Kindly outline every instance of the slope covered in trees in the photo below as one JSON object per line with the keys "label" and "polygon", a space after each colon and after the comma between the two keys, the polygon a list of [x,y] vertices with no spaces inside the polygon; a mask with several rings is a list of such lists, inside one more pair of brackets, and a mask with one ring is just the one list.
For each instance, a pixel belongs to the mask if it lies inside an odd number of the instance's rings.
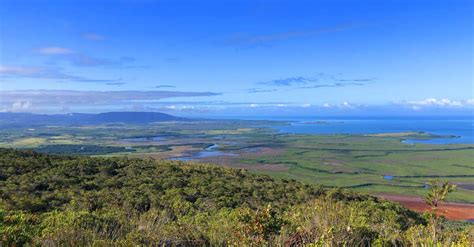
{"label": "slope covered in trees", "polygon": [[429,243],[437,242],[467,244],[471,241],[467,226],[442,224],[436,226],[438,232],[436,239],[430,238],[432,229],[423,217],[397,204],[372,197],[355,194],[335,189],[327,189],[306,185],[290,180],[279,180],[264,176],[251,174],[247,171],[206,165],[188,164],[183,162],[146,159],[73,157],[41,154],[29,151],[18,151],[10,149],[0,149],[0,241],[7,245],[13,244],[56,245],[170,245],[240,245],[244,244],[267,245],[292,245],[332,243],[338,245],[365,245],[377,243],[389,245]]}

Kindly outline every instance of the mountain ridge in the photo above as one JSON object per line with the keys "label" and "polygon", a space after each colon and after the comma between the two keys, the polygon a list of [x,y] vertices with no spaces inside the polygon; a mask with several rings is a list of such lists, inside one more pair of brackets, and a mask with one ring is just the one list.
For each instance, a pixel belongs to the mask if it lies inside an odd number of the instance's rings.
{"label": "mountain ridge", "polygon": [[0,125],[17,126],[32,126],[49,124],[60,125],[73,125],[96,124],[126,123],[131,124],[145,124],[154,122],[177,121],[185,121],[189,119],[174,116],[169,114],[157,112],[122,112],[107,112],[94,114],[90,113],[78,113],[56,114],[51,114],[17,113],[6,112],[0,113]]}

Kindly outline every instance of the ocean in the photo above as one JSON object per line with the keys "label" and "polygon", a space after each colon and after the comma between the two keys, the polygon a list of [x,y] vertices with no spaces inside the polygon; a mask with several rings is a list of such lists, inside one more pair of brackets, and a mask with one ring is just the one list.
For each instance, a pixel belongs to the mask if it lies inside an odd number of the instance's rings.
{"label": "ocean", "polygon": [[413,132],[425,132],[438,135],[451,136],[457,136],[457,138],[438,138],[427,140],[405,140],[406,143],[446,144],[474,144],[474,117],[400,117],[398,118],[390,117],[312,117],[250,117],[244,119],[289,121],[290,125],[272,126],[271,127],[283,133],[310,134],[369,134],[382,133]]}

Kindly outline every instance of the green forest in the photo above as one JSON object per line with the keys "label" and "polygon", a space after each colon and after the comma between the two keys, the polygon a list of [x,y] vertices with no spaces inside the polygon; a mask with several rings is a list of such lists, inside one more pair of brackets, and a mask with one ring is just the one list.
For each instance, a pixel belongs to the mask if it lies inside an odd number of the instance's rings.
{"label": "green forest", "polygon": [[250,173],[244,169],[234,169],[205,164],[191,164],[179,161],[117,157],[97,157],[54,155],[0,148],[0,246],[235,246],[404,246],[471,246],[473,239],[473,227],[467,223],[450,222],[431,213],[422,215],[409,210],[396,203],[374,197],[338,189],[305,184],[289,179],[278,179]]}

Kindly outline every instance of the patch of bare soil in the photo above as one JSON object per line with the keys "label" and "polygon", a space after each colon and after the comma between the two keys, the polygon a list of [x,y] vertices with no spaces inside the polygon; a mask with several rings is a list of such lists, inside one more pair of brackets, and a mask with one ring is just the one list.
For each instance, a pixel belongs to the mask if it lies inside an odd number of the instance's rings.
{"label": "patch of bare soil", "polygon": [[[450,202],[446,203],[442,203],[439,207],[439,214],[444,215],[448,219],[461,221],[470,220],[474,219],[474,204],[462,203],[453,203]],[[430,207],[426,204],[422,198],[418,197],[404,196],[398,195],[382,194],[378,195],[390,201],[395,201],[400,203],[404,206],[412,210],[419,212],[424,212],[430,210]]]}

